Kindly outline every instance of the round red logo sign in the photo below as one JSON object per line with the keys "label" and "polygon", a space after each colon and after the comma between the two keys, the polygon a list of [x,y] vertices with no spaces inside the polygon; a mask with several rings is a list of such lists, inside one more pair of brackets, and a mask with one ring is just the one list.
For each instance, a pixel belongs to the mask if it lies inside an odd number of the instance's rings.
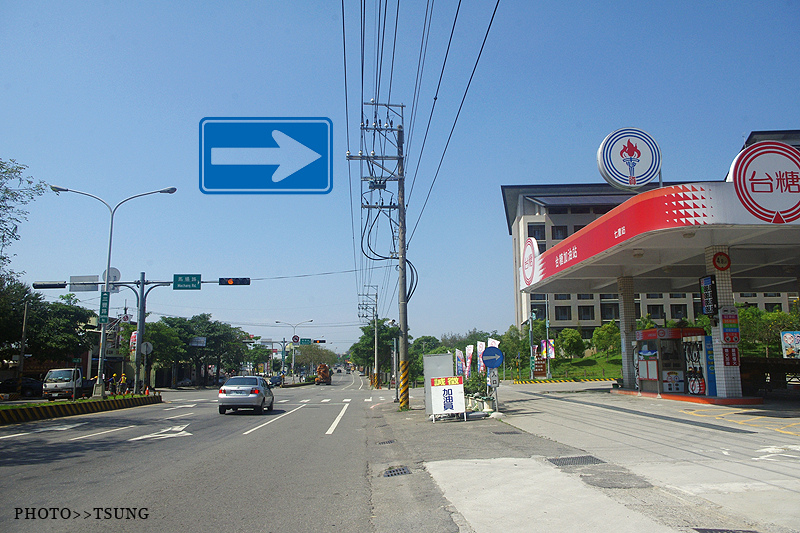
{"label": "round red logo sign", "polygon": [[789,145],[775,141],[763,141],[751,145],[740,152],[733,162],[728,180],[734,183],[737,196],[745,208],[758,219],[773,223],[787,223],[800,218],[800,151]]}
{"label": "round red logo sign", "polygon": [[522,260],[522,268],[523,278],[526,286],[530,286],[533,282],[534,275],[535,253],[534,247],[538,245],[531,238],[528,238],[525,244]]}

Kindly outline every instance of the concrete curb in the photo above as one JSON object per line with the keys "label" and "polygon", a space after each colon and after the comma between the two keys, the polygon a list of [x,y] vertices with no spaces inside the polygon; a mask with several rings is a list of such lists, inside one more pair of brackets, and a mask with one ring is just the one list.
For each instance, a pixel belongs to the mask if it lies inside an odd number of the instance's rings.
{"label": "concrete curb", "polygon": [[647,392],[640,392],[635,390],[619,389],[613,389],[609,392],[615,394],[657,399],[680,401],[692,403],[716,405],[742,406],[753,405],[763,405],[764,399],[760,397],[722,398],[715,397],[697,396],[686,394],[660,393],[662,394]]}
{"label": "concrete curb", "polygon": [[588,378],[580,379],[578,378],[574,379],[570,379],[530,380],[514,380],[512,384],[529,384],[552,383],[570,383],[593,382],[616,382],[618,378]]}
{"label": "concrete curb", "polygon": [[0,425],[19,423],[37,420],[69,416],[127,408],[163,402],[160,395],[152,395],[120,399],[115,399],[79,402],[66,402],[48,403],[25,407],[0,410]]}

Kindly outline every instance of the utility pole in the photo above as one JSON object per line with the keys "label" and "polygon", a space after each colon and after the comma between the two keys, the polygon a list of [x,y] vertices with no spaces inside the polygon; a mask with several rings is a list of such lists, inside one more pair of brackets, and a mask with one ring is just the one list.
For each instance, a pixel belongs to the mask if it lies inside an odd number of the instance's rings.
{"label": "utility pole", "polygon": [[[396,229],[392,227],[394,249],[389,256],[378,256],[367,243],[371,255],[364,252],[372,260],[385,260],[398,259],[398,288],[399,326],[400,331],[398,347],[400,395],[400,410],[409,409],[408,372],[409,368],[408,353],[408,319],[407,308],[408,296],[406,274],[407,269],[406,250],[406,213],[404,183],[404,138],[403,115],[404,104],[382,104],[371,101],[363,104],[372,108],[371,117],[366,117],[361,125],[363,147],[367,134],[371,134],[373,145],[382,149],[395,144],[397,151],[396,155],[376,154],[373,149],[367,155],[361,149],[356,156],[347,151],[348,161],[366,161],[369,170],[368,175],[362,177],[362,183],[369,183],[369,193],[375,193],[379,196],[380,202],[365,201],[368,194],[362,193],[362,209],[397,210]],[[384,200],[383,194],[391,195],[387,188],[387,182],[397,181],[397,191],[395,200],[390,197],[388,204]],[[369,231],[363,232],[369,241]],[[392,169],[392,161],[396,165]]]}

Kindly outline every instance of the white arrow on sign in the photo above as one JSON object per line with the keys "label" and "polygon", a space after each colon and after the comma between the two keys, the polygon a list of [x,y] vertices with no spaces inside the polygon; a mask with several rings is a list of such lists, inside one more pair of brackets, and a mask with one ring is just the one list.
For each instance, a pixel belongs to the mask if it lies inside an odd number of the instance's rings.
{"label": "white arrow on sign", "polygon": [[497,354],[493,354],[492,353],[488,354],[484,354],[483,357],[484,362],[488,361],[493,362],[499,360],[501,356]]}
{"label": "white arrow on sign", "polygon": [[183,436],[191,436],[192,434],[186,431],[184,431],[188,424],[186,425],[169,427],[155,433],[129,439],[129,441],[134,441],[146,439],[162,439]]}
{"label": "white arrow on sign", "polygon": [[272,177],[272,182],[277,183],[319,159],[321,155],[278,130],[273,130],[272,137],[278,145],[278,148],[258,147],[225,147],[211,148],[211,165],[279,165]]}

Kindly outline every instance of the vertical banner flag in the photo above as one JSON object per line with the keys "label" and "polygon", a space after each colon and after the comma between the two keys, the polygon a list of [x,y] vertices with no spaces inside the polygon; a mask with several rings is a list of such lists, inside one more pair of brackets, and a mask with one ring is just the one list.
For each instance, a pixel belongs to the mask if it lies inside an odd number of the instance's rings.
{"label": "vertical banner flag", "polygon": [[482,356],[484,351],[486,347],[486,343],[482,341],[477,342],[478,368],[479,373],[485,372],[485,366],[483,362]]}
{"label": "vertical banner flag", "polygon": [[546,340],[541,340],[541,351],[544,357],[551,359],[555,358],[554,351],[554,339],[550,339]]}
{"label": "vertical banner flag", "polygon": [[466,364],[466,372],[465,374],[468,379],[471,374],[471,366],[473,353],[474,349],[474,345],[467,345],[466,348],[466,355],[467,359]]}
{"label": "vertical banner flag", "polygon": [[131,360],[134,360],[135,358],[136,353],[137,349],[137,331],[133,331],[131,334],[129,347],[129,351],[131,356]]}
{"label": "vertical banner flag", "polygon": [[500,341],[495,339],[489,338],[488,337],[487,345],[490,347],[497,347],[499,348]]}
{"label": "vertical banner flag", "polygon": [[455,350],[456,358],[456,375],[464,375],[464,356],[462,351],[458,349]]}

